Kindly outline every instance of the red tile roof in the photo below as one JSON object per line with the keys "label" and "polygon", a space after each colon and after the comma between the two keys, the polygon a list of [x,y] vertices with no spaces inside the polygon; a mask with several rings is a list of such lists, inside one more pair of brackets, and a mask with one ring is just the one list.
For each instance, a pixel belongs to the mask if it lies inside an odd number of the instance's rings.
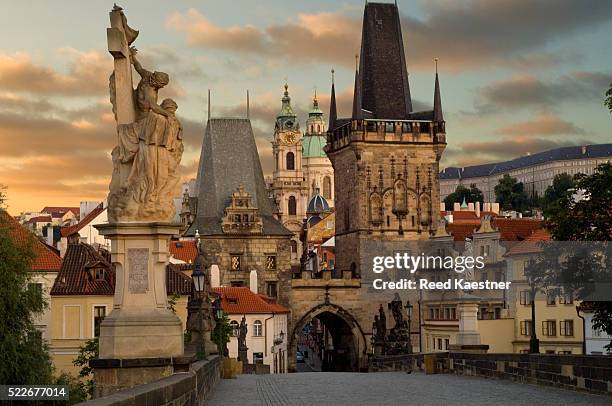
{"label": "red tile roof", "polygon": [[52,222],[52,218],[49,214],[48,216],[38,216],[30,218],[27,222],[33,224],[39,222]]}
{"label": "red tile roof", "polygon": [[223,311],[228,314],[270,314],[289,313],[289,309],[276,303],[273,299],[264,295],[253,293],[248,287],[218,287],[211,290],[221,296]]}
{"label": "red tile roof", "polygon": [[[502,241],[522,241],[526,239],[536,230],[542,226],[542,221],[533,219],[510,219],[501,217],[497,217],[492,219],[491,223],[492,227],[500,230],[500,237]],[[471,236],[480,226],[480,219],[473,221],[467,221],[455,222],[447,224],[447,231],[453,235],[455,241],[464,241],[466,237]]]}
{"label": "red tile roof", "polygon": [[5,211],[0,209],[0,227],[8,227],[11,237],[19,244],[26,244],[29,240],[33,240],[33,247],[35,256],[31,265],[31,269],[35,271],[59,271],[62,264],[62,259],[55,251],[39,240],[29,231],[20,224],[11,216]]}
{"label": "red tile roof", "polygon": [[542,251],[540,244],[541,241],[546,241],[551,240],[550,234],[544,229],[541,228],[536,230],[525,240],[520,242],[513,246],[506,252],[505,256],[537,253]]}
{"label": "red tile roof", "polygon": [[171,241],[170,243],[169,250],[172,256],[177,259],[183,261],[187,263],[193,263],[198,255],[198,252],[195,240],[182,240],[178,241]]}
{"label": "red tile roof", "polygon": [[[51,295],[98,295],[113,296],[115,287],[115,273],[114,268],[110,263],[110,254],[104,250],[98,251],[89,244],[70,244],[65,255],[63,265],[51,291]],[[191,291],[191,278],[181,272],[185,265],[168,264],[166,275],[166,286],[167,294],[177,293],[181,295],[189,295]],[[96,280],[91,277],[89,271],[93,266],[105,269],[105,278]]]}
{"label": "red tile roof", "polygon": [[61,237],[67,237],[74,234],[78,233],[81,229],[93,221],[97,216],[105,210],[102,203],[101,203],[89,213],[78,223],[71,226],[61,228]]}
{"label": "red tile roof", "polygon": [[[57,277],[51,290],[51,295],[113,295],[115,284],[115,273],[114,268],[107,260],[105,256],[88,244],[70,244],[65,254],[62,267]],[[104,269],[104,279],[95,279],[90,275],[89,270],[95,267]]]}
{"label": "red tile roof", "polygon": [[71,211],[78,218],[80,214],[80,208],[78,207],[65,207],[45,206],[41,211],[41,213],[46,213],[52,215],[62,213],[62,216],[69,211]]}

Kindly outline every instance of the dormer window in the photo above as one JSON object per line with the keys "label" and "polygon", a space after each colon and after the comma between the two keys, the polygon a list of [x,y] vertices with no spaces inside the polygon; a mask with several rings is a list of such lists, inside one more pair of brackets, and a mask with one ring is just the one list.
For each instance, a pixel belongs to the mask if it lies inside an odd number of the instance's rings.
{"label": "dormer window", "polygon": [[93,268],[89,270],[93,280],[101,280],[105,279],[105,272],[104,268]]}

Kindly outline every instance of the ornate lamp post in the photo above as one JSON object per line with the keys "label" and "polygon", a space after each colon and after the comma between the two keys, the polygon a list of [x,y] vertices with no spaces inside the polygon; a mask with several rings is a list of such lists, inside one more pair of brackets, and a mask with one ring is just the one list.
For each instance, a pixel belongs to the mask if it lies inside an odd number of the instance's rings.
{"label": "ornate lamp post", "polygon": [[409,300],[408,299],[405,306],[408,322],[407,320],[408,334],[408,344],[409,352],[412,353],[411,332],[411,321],[413,309],[413,305],[411,304]]}
{"label": "ornate lamp post", "polygon": [[[531,283],[530,297],[531,303],[531,333],[529,345],[529,353],[533,354],[537,354],[540,352],[539,347],[539,341],[536,334],[536,323],[535,306],[535,302],[537,291],[537,287],[535,283]],[[529,262],[529,266],[534,266],[535,261],[531,260]]]}
{"label": "ornate lamp post", "polygon": [[196,294],[199,298],[199,308],[198,312],[199,322],[199,334],[197,346],[196,356],[198,360],[205,359],[204,329],[203,314],[203,303],[206,299],[202,294],[205,290],[206,277],[202,269],[201,261],[196,261],[195,268],[192,274],[192,278],[194,287]]}

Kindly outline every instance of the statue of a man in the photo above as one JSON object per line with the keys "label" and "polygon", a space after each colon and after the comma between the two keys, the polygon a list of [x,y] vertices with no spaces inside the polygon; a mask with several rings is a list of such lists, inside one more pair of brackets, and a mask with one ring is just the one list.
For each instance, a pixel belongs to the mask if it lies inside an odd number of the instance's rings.
{"label": "statue of a man", "polygon": [[241,350],[246,349],[246,338],[248,330],[245,316],[244,315],[239,326],[238,347],[239,351]]}
{"label": "statue of a man", "polygon": [[395,293],[394,299],[389,303],[389,309],[391,310],[393,317],[395,321],[395,328],[399,328],[406,327],[406,324],[403,317],[402,306],[402,302],[400,297],[398,293]]}
{"label": "statue of a man", "polygon": [[379,315],[378,320],[379,324],[377,329],[379,338],[384,339],[386,335],[386,316],[382,304],[380,304],[379,309]]}

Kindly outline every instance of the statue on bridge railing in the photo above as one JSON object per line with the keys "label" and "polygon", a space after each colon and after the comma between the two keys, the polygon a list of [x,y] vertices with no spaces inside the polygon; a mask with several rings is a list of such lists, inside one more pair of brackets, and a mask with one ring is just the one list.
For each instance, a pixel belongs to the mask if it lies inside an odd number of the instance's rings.
{"label": "statue on bridge railing", "polygon": [[238,341],[238,360],[243,362],[243,364],[248,364],[248,358],[247,354],[248,348],[246,344],[246,338],[248,330],[245,316],[243,316],[239,327],[238,338],[237,343]]}

